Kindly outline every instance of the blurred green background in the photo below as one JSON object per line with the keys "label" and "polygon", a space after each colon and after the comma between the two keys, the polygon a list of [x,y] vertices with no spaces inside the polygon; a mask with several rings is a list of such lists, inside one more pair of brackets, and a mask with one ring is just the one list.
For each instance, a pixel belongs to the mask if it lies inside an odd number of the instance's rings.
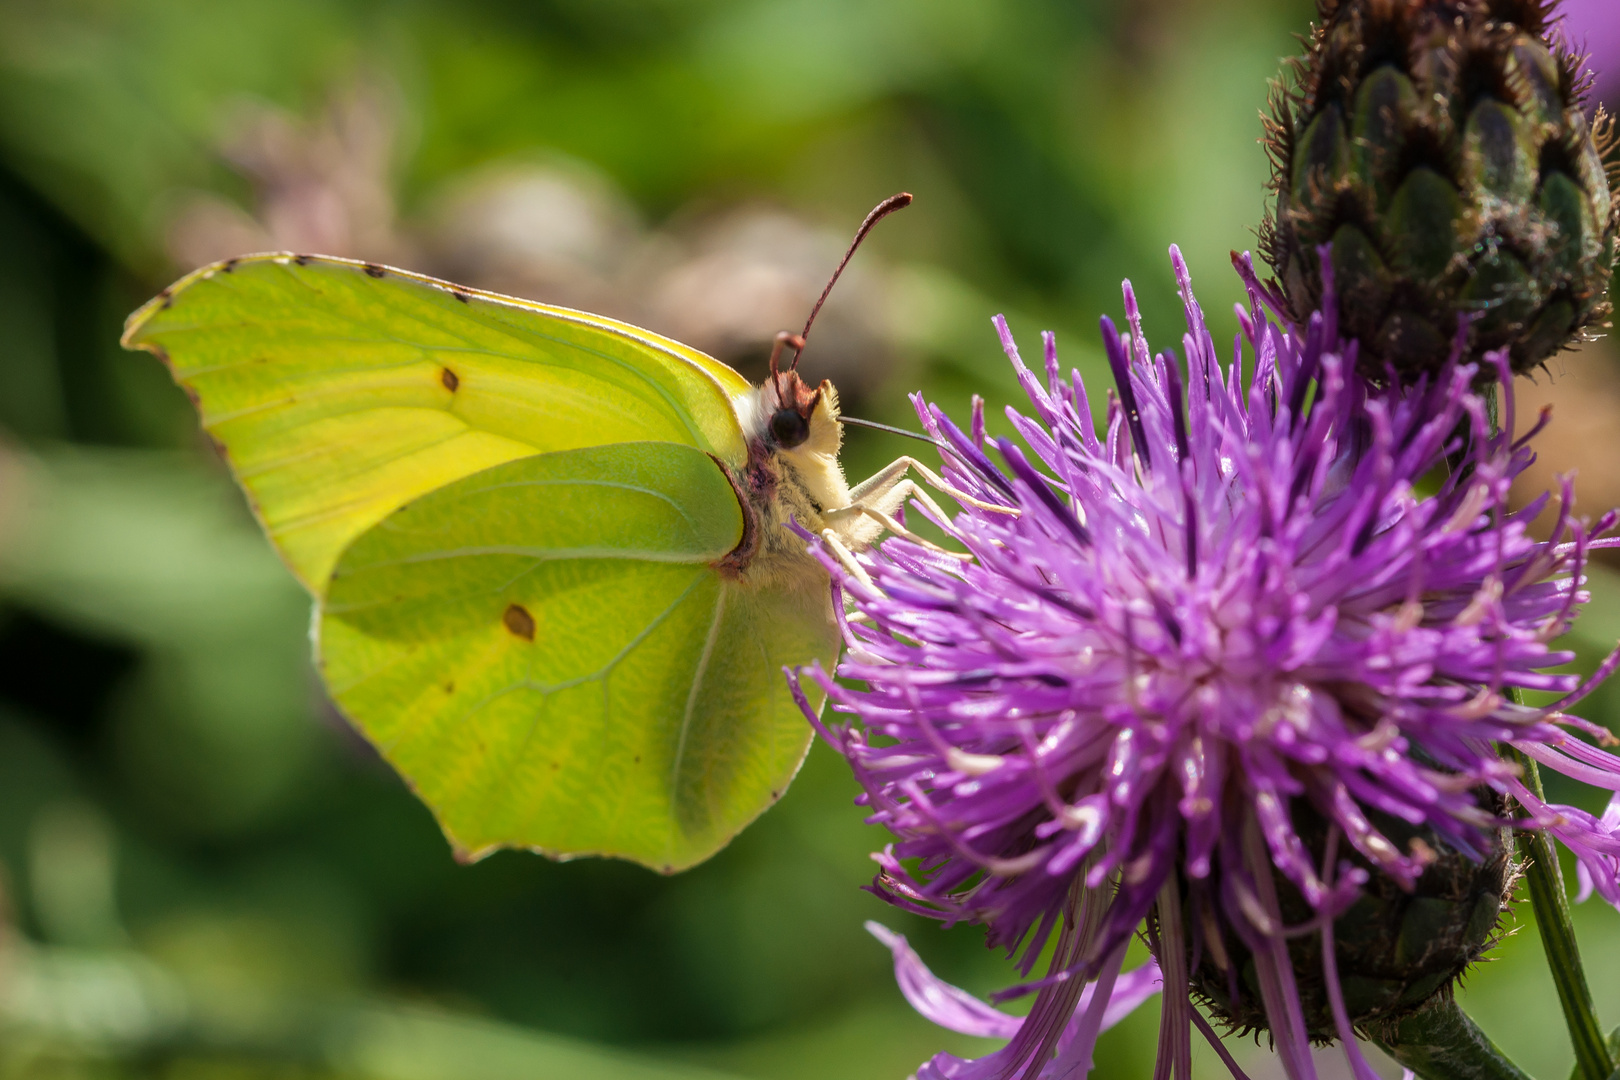
{"label": "blurred green background", "polygon": [[[428,815],[325,702],[307,656],[308,601],[268,548],[160,365],[115,344],[125,313],[199,262],[252,250],[293,249],[371,258],[631,319],[694,343],[756,376],[775,330],[797,327],[857,221],[882,196],[907,188],[918,203],[878,229],[819,324],[805,369],[838,382],[853,414],[905,423],[911,389],[960,412],[975,391],[1002,405],[1016,392],[987,320],[1005,311],[1029,350],[1055,328],[1065,361],[1098,378],[1095,316],[1118,309],[1122,276],[1143,293],[1150,339],[1179,344],[1182,323],[1164,250],[1174,240],[1186,250],[1219,339],[1235,331],[1227,251],[1251,246],[1267,166],[1255,141],[1266,84],[1310,13],[1304,0],[558,0],[0,0],[0,1077],[696,1080],[898,1080],[938,1048],[976,1049],[912,1016],[861,921],[875,917],[905,931],[941,974],[983,993],[1014,978],[972,928],[945,932],[862,893],[881,834],[861,823],[848,773],[820,746],[782,804],[709,865],[672,879],[608,861],[558,864],[514,852],[458,867]],[[1533,933],[1521,933],[1469,983],[1468,1006],[1533,1073],[1561,1076],[1570,1059]],[[1579,911],[1601,1009],[1620,1021],[1620,916],[1596,903]],[[1103,1039],[1099,1078],[1150,1076],[1158,1010],[1153,1004]],[[1579,644],[1587,661],[1620,633],[1620,594],[1607,580]],[[858,476],[902,449],[855,431],[845,460]],[[1238,1048],[1256,1080],[1281,1074],[1261,1046]],[[1201,1049],[1200,1075],[1221,1073]]]}

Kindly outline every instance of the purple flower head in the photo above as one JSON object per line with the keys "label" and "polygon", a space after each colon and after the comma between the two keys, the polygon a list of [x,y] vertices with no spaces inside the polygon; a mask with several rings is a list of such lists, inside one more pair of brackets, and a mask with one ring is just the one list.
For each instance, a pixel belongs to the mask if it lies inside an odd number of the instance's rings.
{"label": "purple flower head", "polygon": [[[917,504],[966,554],[955,554],[896,537],[854,560],[815,547],[850,606],[841,682],[814,668],[835,712],[818,730],[850,762],[872,816],[898,838],[878,859],[877,892],[898,906],[948,921],[976,921],[1029,972],[1049,947],[1050,969],[1017,991],[1037,994],[1029,1018],[1012,1030],[997,1011],[929,978],[902,941],[888,940],[910,997],[962,1031],[1008,1027],[1008,1046],[974,1062],[942,1054],[919,1070],[919,1080],[1081,1077],[1118,984],[1137,991],[1140,974],[1120,975],[1127,942],[1140,931],[1153,949],[1165,995],[1159,1076],[1189,1077],[1191,1026],[1220,1045],[1190,999],[1214,1000],[1205,971],[1256,998],[1290,1077],[1313,1077],[1309,1041],[1339,1037],[1360,1077],[1372,1078],[1352,1033],[1362,1021],[1341,994],[1334,921],[1375,884],[1411,890],[1444,850],[1471,866],[1496,859],[1500,883],[1507,795],[1576,853],[1590,888],[1620,899],[1620,809],[1602,818],[1536,798],[1498,749],[1508,743],[1548,766],[1604,788],[1620,789],[1620,760],[1577,735],[1609,736],[1563,712],[1617,662],[1612,657],[1590,681],[1550,671],[1573,658],[1552,646],[1582,604],[1581,567],[1612,513],[1590,528],[1572,517],[1572,485],[1565,480],[1551,542],[1526,532],[1549,498],[1510,511],[1509,485],[1533,458],[1525,437],[1515,441],[1507,356],[1490,356],[1502,384],[1502,434],[1461,332],[1451,362],[1413,386],[1379,391],[1356,377],[1356,345],[1338,337],[1331,298],[1303,329],[1287,325],[1246,258],[1236,261],[1251,293],[1229,366],[1222,366],[1178,251],[1171,252],[1186,309],[1185,369],[1173,353],[1150,353],[1127,282],[1128,337],[1101,321],[1116,386],[1099,429],[1078,373],[1063,379],[1051,334],[1045,336],[1045,383],[1024,365],[1003,320],[996,324],[1034,413],[1007,412],[1023,443],[987,439],[979,405],[966,432],[917,398],[918,415],[941,449],[946,480],[978,501],[948,520]],[[1307,1010],[1288,942],[1311,940],[1325,1000]],[[1518,689],[1563,694],[1552,708],[1517,704]]]}

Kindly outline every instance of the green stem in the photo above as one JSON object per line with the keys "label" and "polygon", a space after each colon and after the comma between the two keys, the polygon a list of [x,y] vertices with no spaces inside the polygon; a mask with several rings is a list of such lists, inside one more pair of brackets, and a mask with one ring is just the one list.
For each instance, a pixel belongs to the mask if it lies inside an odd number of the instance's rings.
{"label": "green stem", "polygon": [[[1576,1058],[1576,1072],[1572,1080],[1614,1080],[1615,1063],[1602,1032],[1584,972],[1559,864],[1551,839],[1543,829],[1519,833],[1519,847],[1530,892],[1531,902],[1548,965],[1562,1006]],[[1509,757],[1522,767],[1525,783],[1537,799],[1544,801],[1544,791],[1536,761],[1508,746]],[[1485,396],[1491,432],[1499,431],[1497,394],[1493,383]],[[1504,691],[1511,702],[1523,704],[1522,693],[1511,686]]]}
{"label": "green stem", "polygon": [[1507,1059],[1462,1010],[1455,1000],[1448,997],[1445,1001],[1437,1001],[1401,1019],[1392,1030],[1374,1039],[1391,1057],[1426,1080],[1530,1080],[1529,1076]]}
{"label": "green stem", "polygon": [[[1585,976],[1559,864],[1550,838],[1544,830],[1520,832],[1519,841],[1532,905],[1551,975],[1559,996],[1582,1080],[1610,1080],[1616,1065],[1609,1052]],[[1525,783],[1538,800],[1545,798],[1536,761],[1510,747],[1511,758],[1523,768]]]}

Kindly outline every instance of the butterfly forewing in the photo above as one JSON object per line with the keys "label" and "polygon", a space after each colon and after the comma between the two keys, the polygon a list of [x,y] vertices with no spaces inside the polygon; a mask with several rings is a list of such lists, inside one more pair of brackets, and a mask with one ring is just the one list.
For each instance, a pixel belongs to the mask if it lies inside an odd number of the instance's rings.
{"label": "butterfly forewing", "polygon": [[495,296],[371,264],[316,256],[252,256],[203,269],[188,277],[131,316],[124,343],[158,352],[197,404],[205,427],[223,448],[272,538],[300,579],[318,595],[342,547],[389,511],[411,498],[493,465],[537,453],[624,441],[659,440],[695,447],[739,467],[747,455],[731,402],[748,384],[724,365],[666,338],[595,316]]}

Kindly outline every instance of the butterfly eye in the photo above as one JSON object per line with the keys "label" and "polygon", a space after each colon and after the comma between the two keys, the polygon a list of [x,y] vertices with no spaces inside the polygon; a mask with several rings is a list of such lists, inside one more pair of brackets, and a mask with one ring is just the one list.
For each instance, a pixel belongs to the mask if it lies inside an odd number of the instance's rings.
{"label": "butterfly eye", "polygon": [[800,445],[809,437],[809,423],[795,408],[782,408],[775,412],[769,422],[770,435],[779,447],[791,449]]}

